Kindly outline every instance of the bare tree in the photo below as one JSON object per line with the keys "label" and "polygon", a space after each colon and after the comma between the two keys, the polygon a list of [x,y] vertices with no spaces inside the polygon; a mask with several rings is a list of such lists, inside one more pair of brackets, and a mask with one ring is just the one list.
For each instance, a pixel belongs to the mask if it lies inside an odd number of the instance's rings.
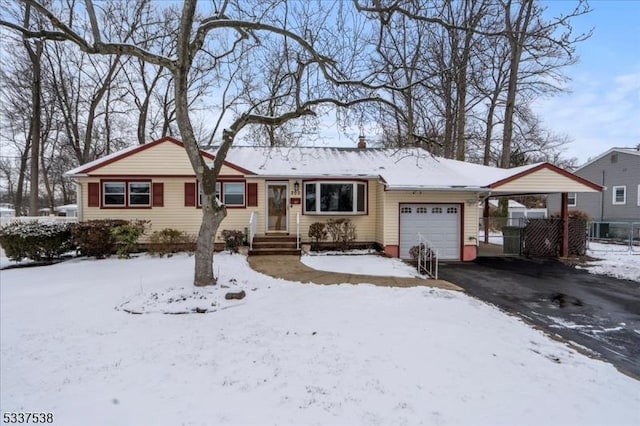
{"label": "bare tree", "polygon": [[511,147],[513,135],[513,127],[517,96],[521,79],[520,68],[523,62],[527,60],[535,62],[537,66],[554,69],[574,63],[577,59],[575,55],[575,44],[590,37],[590,33],[573,36],[570,20],[575,17],[588,13],[590,9],[586,0],[578,0],[576,7],[568,14],[545,21],[542,15],[544,9],[534,0],[502,0],[504,11],[504,34],[509,44],[510,54],[503,128],[502,145],[501,167],[508,167],[511,157]]}
{"label": "bare tree", "polygon": [[[364,69],[355,57],[347,63],[346,58],[354,53],[353,44],[335,42],[339,33],[327,27],[329,21],[345,22],[343,12],[324,3],[318,3],[314,21],[292,22],[293,14],[289,13],[290,2],[251,3],[236,1],[223,1],[215,12],[202,19],[196,19],[196,0],[186,0],[182,8],[175,55],[169,57],[120,40],[104,40],[98,22],[101,11],[93,7],[92,1],[86,0],[86,11],[91,25],[90,38],[70,24],[66,24],[50,9],[35,0],[22,0],[47,19],[56,30],[33,30],[15,22],[0,21],[2,25],[16,30],[30,38],[72,41],[84,52],[91,54],[131,56],[171,71],[173,78],[177,125],[193,169],[201,184],[203,218],[197,241],[194,284],[198,286],[214,284],[213,263],[214,236],[226,213],[225,207],[218,202],[215,196],[215,184],[228,151],[240,131],[251,125],[263,125],[278,126],[294,119],[315,114],[318,107],[326,104],[344,108],[378,99],[372,93],[374,80],[373,76],[357,74]],[[201,153],[189,112],[189,80],[198,56],[203,55],[213,59],[220,70],[229,58],[239,57],[249,61],[252,50],[260,50],[263,40],[277,37],[295,47],[289,60],[295,68],[288,78],[295,89],[292,93],[294,103],[290,109],[271,116],[256,113],[256,107],[269,99],[260,99],[251,104],[237,104],[232,122],[222,130],[220,147],[217,151],[213,165],[209,166]],[[367,88],[364,92],[358,89]]]}

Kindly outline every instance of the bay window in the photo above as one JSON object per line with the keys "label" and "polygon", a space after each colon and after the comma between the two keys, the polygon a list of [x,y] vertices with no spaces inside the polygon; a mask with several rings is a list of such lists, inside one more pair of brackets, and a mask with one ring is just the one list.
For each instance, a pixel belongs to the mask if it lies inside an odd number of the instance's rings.
{"label": "bay window", "polygon": [[305,201],[304,208],[306,214],[366,214],[366,183],[360,182],[349,182],[320,181],[316,182],[306,182],[304,186],[304,197]]}

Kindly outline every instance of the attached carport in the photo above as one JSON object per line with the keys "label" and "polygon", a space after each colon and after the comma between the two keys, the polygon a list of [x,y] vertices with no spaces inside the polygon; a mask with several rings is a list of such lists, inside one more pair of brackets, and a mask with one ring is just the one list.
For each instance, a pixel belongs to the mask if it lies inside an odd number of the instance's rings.
{"label": "attached carport", "polygon": [[[559,255],[566,258],[569,254],[569,220],[568,197],[569,193],[601,192],[604,188],[597,184],[575,175],[549,163],[542,163],[522,170],[488,185],[484,200],[483,218],[485,231],[488,229],[489,205],[489,197],[508,197],[528,195],[544,195],[561,193],[561,208],[562,234]],[[489,244],[489,232],[484,233],[484,243]]]}

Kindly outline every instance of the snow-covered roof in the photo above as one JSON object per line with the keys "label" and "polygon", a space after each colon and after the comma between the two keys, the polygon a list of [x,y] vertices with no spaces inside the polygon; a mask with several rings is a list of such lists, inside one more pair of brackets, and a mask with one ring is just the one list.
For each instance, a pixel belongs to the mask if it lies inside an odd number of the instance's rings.
{"label": "snow-covered roof", "polygon": [[130,152],[140,149],[141,145],[134,145],[112,153],[108,155],[104,156],[90,162],[86,163],[66,172],[65,175],[71,176],[80,174],[85,172],[86,170],[110,161],[115,159],[121,156],[124,156]]}
{"label": "snow-covered roof", "polygon": [[59,210],[70,210],[77,209],[77,204],[69,204],[65,205],[58,206],[54,209]]}
{"label": "snow-covered roof", "polygon": [[[540,169],[550,169],[555,172],[566,176],[596,190],[600,190],[599,186],[564,171],[548,163],[538,163],[510,169],[503,169],[437,157],[420,148],[384,149],[333,148],[327,147],[267,147],[235,146],[230,148],[225,160],[226,165],[245,175],[287,179],[296,178],[381,179],[388,190],[438,190],[485,191],[500,192],[499,188],[515,179],[527,176]],[[162,143],[173,143],[183,147],[182,142],[170,137],[166,137],[144,145],[136,145],[83,165],[66,173],[70,176],[85,176],[107,164],[117,161]],[[209,152],[201,151],[208,161],[213,161],[216,149]]]}
{"label": "snow-covered roof", "polygon": [[367,149],[303,147],[290,148],[232,147],[226,157],[227,161],[252,171],[258,176],[271,177],[316,177],[382,178],[389,189],[436,189],[469,188],[476,189],[486,187],[493,183],[538,166],[534,164],[512,169],[502,169],[436,157],[419,148],[403,149]]}

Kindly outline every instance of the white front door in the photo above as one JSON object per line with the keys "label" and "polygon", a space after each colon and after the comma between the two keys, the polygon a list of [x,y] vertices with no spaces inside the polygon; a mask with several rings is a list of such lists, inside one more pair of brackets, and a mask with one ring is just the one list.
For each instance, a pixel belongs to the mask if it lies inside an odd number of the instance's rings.
{"label": "white front door", "polygon": [[266,214],[267,222],[266,226],[267,232],[288,232],[288,182],[267,182],[267,210]]}

